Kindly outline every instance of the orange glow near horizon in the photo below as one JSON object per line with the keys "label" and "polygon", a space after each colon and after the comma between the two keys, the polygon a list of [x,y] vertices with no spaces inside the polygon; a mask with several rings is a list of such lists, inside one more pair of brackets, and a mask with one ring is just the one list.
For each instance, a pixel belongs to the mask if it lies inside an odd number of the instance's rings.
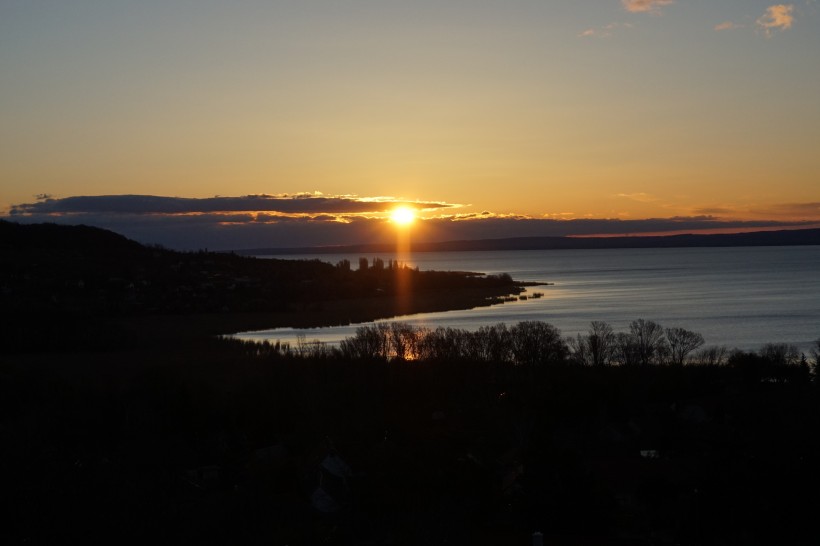
{"label": "orange glow near horizon", "polygon": [[[141,196],[186,198],[166,209],[153,200],[129,205],[145,219],[148,212],[201,210],[204,219],[255,214],[265,221],[275,212],[243,210],[217,210],[233,201],[204,206],[199,199],[254,197],[263,209],[267,198],[295,201],[271,204],[284,218],[374,220],[387,232],[410,229],[419,243],[441,214],[637,220],[716,216],[774,221],[819,220],[820,85],[820,3],[691,2],[668,0],[610,0],[606,12],[594,2],[564,2],[560,9],[547,2],[484,2],[468,16],[442,2],[421,2],[409,12],[405,2],[379,2],[379,9],[343,10],[332,0],[308,2],[254,2],[254,9],[232,9],[213,1],[193,15],[184,2],[108,2],[105,10],[90,10],[71,2],[60,2],[60,24],[36,2],[18,2],[3,11],[3,23],[16,31],[3,33],[3,83],[0,100],[0,218],[45,218],[45,210],[130,225],[116,201],[91,203],[86,197]],[[134,33],[133,20],[144,21],[151,32]],[[675,51],[674,57],[656,55],[658,51]]]}

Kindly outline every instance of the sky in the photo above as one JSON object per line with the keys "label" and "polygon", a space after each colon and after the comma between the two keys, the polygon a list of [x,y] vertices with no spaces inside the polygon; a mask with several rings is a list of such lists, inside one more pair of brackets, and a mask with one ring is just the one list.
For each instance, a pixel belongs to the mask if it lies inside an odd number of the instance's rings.
{"label": "sky", "polygon": [[511,236],[615,234],[814,226],[820,221],[820,4],[815,0],[779,4],[754,0],[441,0],[95,1],[2,0],[0,8],[0,217],[21,222],[49,221],[100,225],[145,242],[181,248],[236,248],[376,243],[393,236],[387,217],[397,201],[412,205],[420,218],[412,227],[416,239],[439,240]]}

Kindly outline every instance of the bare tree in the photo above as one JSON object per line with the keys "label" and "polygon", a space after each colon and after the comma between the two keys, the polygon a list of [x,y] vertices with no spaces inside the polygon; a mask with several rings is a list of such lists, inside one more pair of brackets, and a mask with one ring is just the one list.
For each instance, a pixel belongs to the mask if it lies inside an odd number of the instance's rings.
{"label": "bare tree", "polygon": [[634,365],[640,362],[638,347],[634,336],[630,334],[622,332],[616,333],[614,358],[620,365]]}
{"label": "bare tree", "polygon": [[780,364],[793,365],[799,363],[800,359],[800,353],[794,345],[783,343],[767,343],[760,348],[759,355],[766,360],[775,364]]}
{"label": "bare tree", "polygon": [[616,337],[612,328],[609,324],[603,321],[591,321],[587,343],[591,364],[595,366],[601,366],[610,364],[615,346]]}
{"label": "bare tree", "polygon": [[359,359],[388,358],[389,340],[387,336],[386,326],[383,322],[370,326],[362,326],[357,328],[354,336],[344,339],[339,346],[342,353],[346,358],[355,359]]}
{"label": "bare tree", "polygon": [[550,324],[540,321],[523,321],[510,328],[512,343],[512,351],[514,359],[517,364],[528,364],[555,363],[563,361],[567,354],[567,347],[557,328]]}
{"label": "bare tree", "polygon": [[671,363],[679,365],[683,365],[688,355],[703,345],[705,341],[701,334],[681,328],[667,328],[665,331],[670,351]]}
{"label": "bare tree", "polygon": [[565,342],[569,348],[573,360],[581,365],[598,366],[610,365],[615,355],[617,338],[612,328],[608,323],[601,321],[591,321],[587,336],[579,334],[574,338],[568,337]]}
{"label": "bare tree", "polygon": [[468,355],[472,339],[472,335],[467,331],[459,329],[447,327],[439,327],[431,331],[427,330],[420,333],[420,338],[418,342],[420,359],[430,359],[448,361],[452,361],[460,359]]}
{"label": "bare tree", "polygon": [[395,322],[390,324],[389,331],[389,337],[395,358],[406,360],[417,360],[420,355],[420,345],[419,340],[427,333],[418,328],[408,323],[400,322]]}
{"label": "bare tree", "polygon": [[577,334],[575,338],[567,336],[566,343],[569,349],[571,360],[578,364],[586,366],[592,364],[590,356],[589,345],[589,339],[581,334]]}
{"label": "bare tree", "polygon": [[495,325],[480,327],[475,334],[476,352],[480,360],[498,363],[505,363],[510,361],[512,348],[511,334],[505,323],[500,323]]}
{"label": "bare tree", "polygon": [[639,364],[646,365],[657,362],[659,355],[663,353],[665,342],[663,327],[659,324],[650,320],[638,319],[630,323],[630,335],[634,341]]}
{"label": "bare tree", "polygon": [[726,364],[727,357],[729,352],[725,346],[712,346],[700,350],[694,357],[694,359],[698,364],[720,366]]}

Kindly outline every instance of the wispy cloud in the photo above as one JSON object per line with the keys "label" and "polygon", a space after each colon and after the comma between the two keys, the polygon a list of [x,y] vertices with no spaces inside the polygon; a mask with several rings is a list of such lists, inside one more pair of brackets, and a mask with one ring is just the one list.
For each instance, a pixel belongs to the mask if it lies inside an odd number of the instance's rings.
{"label": "wispy cloud", "polygon": [[600,27],[589,28],[579,33],[577,37],[586,38],[596,37],[599,38],[607,38],[612,36],[615,31],[620,28],[632,28],[633,25],[629,23],[623,23],[613,22]]}
{"label": "wispy cloud", "polygon": [[744,25],[739,24],[729,21],[724,22],[714,26],[714,31],[722,31],[739,29],[744,27]]}
{"label": "wispy cloud", "polygon": [[768,207],[755,208],[749,212],[758,216],[779,217],[787,217],[792,219],[820,221],[820,202],[808,202],[804,203],[790,203],[778,204]]}
{"label": "wispy cloud", "polygon": [[794,22],[794,4],[777,4],[768,7],[764,15],[757,19],[756,24],[768,34],[776,30],[785,30],[791,28]]}
{"label": "wispy cloud", "polygon": [[704,207],[702,208],[695,209],[694,213],[701,215],[724,215],[736,213],[737,211],[734,209],[726,207]]}
{"label": "wispy cloud", "polygon": [[567,220],[570,219],[574,219],[577,215],[572,212],[559,212],[557,213],[547,213],[543,215],[544,218],[555,219],[563,219]]}
{"label": "wispy cloud", "polygon": [[645,203],[655,202],[658,201],[658,198],[649,194],[642,192],[635,193],[627,194],[624,193],[618,194],[615,196],[622,198],[628,199],[634,201]]}
{"label": "wispy cloud", "polygon": [[623,7],[628,11],[634,13],[642,13],[646,12],[651,13],[660,13],[661,7],[673,4],[675,0],[622,0]]}
{"label": "wispy cloud", "polygon": [[737,218],[763,218],[776,221],[820,222],[820,202],[804,202],[802,203],[784,203],[768,205],[761,205],[749,204],[736,206],[731,204],[722,204],[699,208],[694,210],[694,214],[709,215],[716,215],[722,219]]}

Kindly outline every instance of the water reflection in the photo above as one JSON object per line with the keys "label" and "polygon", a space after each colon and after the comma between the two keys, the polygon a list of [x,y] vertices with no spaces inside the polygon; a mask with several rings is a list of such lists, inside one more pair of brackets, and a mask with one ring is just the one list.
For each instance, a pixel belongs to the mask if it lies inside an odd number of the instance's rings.
{"label": "water reflection", "polygon": [[[656,321],[667,327],[681,327],[703,334],[708,345],[725,345],[752,351],[767,342],[790,343],[806,350],[820,334],[820,275],[820,247],[759,247],[753,248],[635,249],[622,250],[473,252],[413,254],[407,262],[422,269],[476,271],[490,274],[509,273],[517,280],[555,283],[535,290],[545,293],[543,298],[469,310],[422,314],[393,319],[431,328],[440,326],[476,330],[481,326],[504,322],[510,325],[523,320],[541,320],[552,323],[570,337],[586,331],[591,320],[608,321],[616,331],[625,331],[632,320],[644,318]],[[244,339],[267,339],[293,342],[299,334],[314,339],[335,343],[354,334],[357,325],[306,330],[282,329],[240,335]],[[316,256],[327,261],[342,258],[334,256]],[[398,258],[387,255],[385,260]]]}

